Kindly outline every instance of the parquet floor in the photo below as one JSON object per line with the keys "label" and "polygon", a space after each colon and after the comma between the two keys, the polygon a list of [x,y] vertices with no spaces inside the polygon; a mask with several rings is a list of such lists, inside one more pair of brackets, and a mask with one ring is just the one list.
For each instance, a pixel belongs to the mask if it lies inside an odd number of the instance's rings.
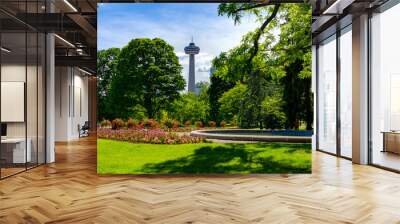
{"label": "parquet floor", "polygon": [[57,163],[40,167],[10,178],[0,181],[0,223],[155,223],[166,223],[170,224],[187,223],[210,223],[214,224],[233,223],[365,223],[377,224],[400,223],[400,175],[372,167],[353,165],[348,161],[318,152],[313,153],[313,175],[307,175],[195,176],[97,176],[96,171],[96,143],[93,137],[81,141],[57,145]]}

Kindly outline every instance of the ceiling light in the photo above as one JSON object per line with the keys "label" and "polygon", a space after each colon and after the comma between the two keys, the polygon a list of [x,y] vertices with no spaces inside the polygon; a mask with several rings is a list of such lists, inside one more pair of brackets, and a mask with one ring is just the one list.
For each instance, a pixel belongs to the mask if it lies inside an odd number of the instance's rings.
{"label": "ceiling light", "polygon": [[7,53],[10,53],[12,51],[6,48],[2,47],[0,48],[2,52],[3,51]]}
{"label": "ceiling light", "polygon": [[73,48],[75,48],[75,45],[74,45],[70,42],[60,36],[56,34],[53,35],[68,45]]}
{"label": "ceiling light", "polygon": [[67,4],[74,12],[78,12],[78,11],[68,0],[64,0],[65,4]]}

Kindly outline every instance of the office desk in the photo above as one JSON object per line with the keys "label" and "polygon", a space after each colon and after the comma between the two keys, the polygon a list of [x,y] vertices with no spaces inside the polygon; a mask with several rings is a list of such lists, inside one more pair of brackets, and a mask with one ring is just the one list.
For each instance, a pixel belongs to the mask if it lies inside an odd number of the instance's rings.
{"label": "office desk", "polygon": [[1,157],[8,163],[18,164],[27,162],[31,162],[31,143],[32,145],[31,139],[27,139],[27,143],[26,152],[25,149],[25,138],[7,138],[5,139],[1,139]]}

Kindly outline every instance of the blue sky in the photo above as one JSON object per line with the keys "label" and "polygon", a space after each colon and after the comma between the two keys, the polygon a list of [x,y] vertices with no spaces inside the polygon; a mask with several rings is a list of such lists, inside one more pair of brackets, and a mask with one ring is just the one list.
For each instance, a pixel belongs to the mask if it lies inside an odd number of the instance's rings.
{"label": "blue sky", "polygon": [[248,17],[243,18],[242,23],[235,25],[232,19],[222,16],[218,16],[217,12],[218,4],[208,3],[192,3],[176,4],[170,3],[166,4],[154,3],[125,3],[120,4],[110,3],[100,3],[98,9],[98,49],[106,49],[112,47],[116,47],[120,48],[124,46],[132,39],[145,37],[150,38],[159,37],[165,40],[173,46],[184,68],[182,75],[187,79],[188,73],[188,58],[184,53],[184,47],[188,45],[192,36],[196,45],[200,47],[200,54],[196,56],[196,82],[203,81],[209,81],[209,69],[211,65],[211,60],[220,53],[228,50],[238,45],[243,35],[250,31],[254,30],[259,25],[254,18]]}

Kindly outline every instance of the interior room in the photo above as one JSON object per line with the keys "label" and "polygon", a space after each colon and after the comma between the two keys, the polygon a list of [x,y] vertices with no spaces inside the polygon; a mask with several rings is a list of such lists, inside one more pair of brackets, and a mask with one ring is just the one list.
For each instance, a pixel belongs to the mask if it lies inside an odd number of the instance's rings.
{"label": "interior room", "polygon": [[[1,156],[0,164],[2,178],[6,177],[37,166],[45,162],[45,84],[45,76],[44,72],[45,62],[45,36],[32,27],[27,27],[21,23],[12,30],[2,29],[1,36],[1,55],[0,59],[1,69],[1,144],[0,146]],[[4,12],[0,12],[0,16],[3,20],[8,17]]]}
{"label": "interior room", "polygon": [[56,101],[55,115],[56,113],[56,127],[55,140],[59,142],[79,139],[81,127],[88,121],[88,89],[89,75],[83,70],[76,67],[55,67],[57,76],[55,81],[56,87],[55,97]]}
{"label": "interior room", "polygon": [[[398,0],[368,0],[364,1],[342,0],[312,0],[312,51],[314,110],[312,164],[312,174],[246,175],[99,175],[97,171],[96,87],[99,80],[96,76],[97,3],[125,2],[143,2],[139,0],[0,0],[0,125],[1,131],[0,158],[0,223],[290,223],[400,223],[400,209],[400,136],[400,65],[399,61],[400,37],[398,26],[400,19],[400,5]],[[304,0],[282,0],[294,4]],[[275,0],[265,4],[277,4]]]}
{"label": "interior room", "polygon": [[[0,58],[1,108],[0,180],[46,163],[55,162],[55,141],[69,141],[88,136],[89,132],[95,132],[95,89],[95,60],[92,55],[96,47],[95,34],[93,26],[96,22],[95,12],[95,4],[87,1],[72,5],[62,1],[21,1],[0,1],[0,40],[1,54]],[[86,11],[85,16],[80,15],[77,11]]]}
{"label": "interior room", "polygon": [[393,29],[397,24],[400,19],[400,5],[397,5],[384,12],[373,14],[371,21],[372,38],[371,49],[372,53],[371,92],[371,117],[372,163],[382,167],[386,167],[391,169],[400,170],[400,102],[399,98],[400,92],[400,65],[398,61],[398,53],[400,49],[399,41],[400,37],[400,33]]}

